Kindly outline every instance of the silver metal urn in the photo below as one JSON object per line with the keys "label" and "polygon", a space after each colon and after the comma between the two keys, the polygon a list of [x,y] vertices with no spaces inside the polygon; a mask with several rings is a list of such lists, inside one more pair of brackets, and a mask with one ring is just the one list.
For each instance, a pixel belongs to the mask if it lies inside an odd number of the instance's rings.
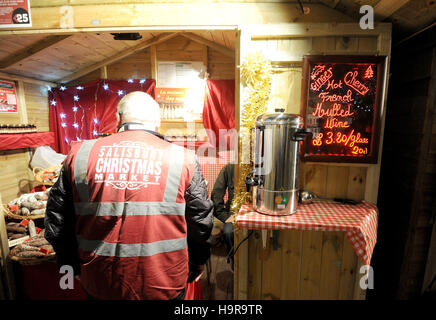
{"label": "silver metal urn", "polygon": [[298,203],[298,184],[299,150],[300,144],[311,131],[303,128],[303,118],[296,114],[284,113],[284,109],[276,109],[274,113],[261,115],[256,120],[254,151],[254,168],[246,180],[247,188],[251,185],[253,192],[253,208],[260,213],[272,215],[288,215],[296,212]]}

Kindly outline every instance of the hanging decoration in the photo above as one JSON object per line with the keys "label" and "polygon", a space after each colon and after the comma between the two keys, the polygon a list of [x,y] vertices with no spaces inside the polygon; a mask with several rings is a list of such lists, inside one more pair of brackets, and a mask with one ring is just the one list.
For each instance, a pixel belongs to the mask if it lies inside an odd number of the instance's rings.
{"label": "hanging decoration", "polygon": [[[238,155],[239,169],[238,179],[235,183],[235,187],[234,196],[231,207],[232,212],[238,214],[240,207],[244,204],[251,202],[251,193],[246,191],[245,179],[250,172],[253,161],[253,155],[251,154],[252,146],[252,130],[255,126],[256,118],[260,115],[266,112],[271,90],[272,78],[272,69],[271,62],[265,59],[261,52],[249,53],[240,67],[241,80],[244,87],[243,95],[243,104],[241,112]],[[250,153],[244,152],[243,146],[249,146]]]}
{"label": "hanging decoration", "polygon": [[120,99],[129,92],[136,91],[142,91],[148,93],[154,98],[155,80],[151,79],[146,79],[110,80],[103,79],[76,86],[52,88],[48,91],[49,95],[50,113],[50,130],[54,132],[56,137],[56,151],[65,154],[69,152],[69,144],[73,141],[78,141],[96,138],[103,134],[114,133],[117,125],[116,116],[116,107]]}

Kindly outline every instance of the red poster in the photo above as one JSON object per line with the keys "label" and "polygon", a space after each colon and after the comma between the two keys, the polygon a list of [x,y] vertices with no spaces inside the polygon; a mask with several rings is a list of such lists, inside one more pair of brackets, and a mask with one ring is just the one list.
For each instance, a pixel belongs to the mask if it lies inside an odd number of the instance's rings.
{"label": "red poster", "polygon": [[0,113],[16,113],[18,112],[17,103],[17,96],[14,82],[0,81]]}
{"label": "red poster", "polygon": [[30,13],[30,7],[29,0],[0,0],[0,28],[21,27],[31,27],[32,25]]}

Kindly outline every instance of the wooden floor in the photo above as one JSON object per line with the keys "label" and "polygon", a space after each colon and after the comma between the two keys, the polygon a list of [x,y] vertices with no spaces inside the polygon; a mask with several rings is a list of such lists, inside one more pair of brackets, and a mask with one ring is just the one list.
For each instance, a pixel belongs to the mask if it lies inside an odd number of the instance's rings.
{"label": "wooden floor", "polygon": [[208,280],[206,269],[200,280],[201,282],[203,300],[233,300],[233,274],[230,263],[227,263],[227,253],[225,245],[218,240],[214,240],[211,252],[210,267],[211,269],[209,281]]}

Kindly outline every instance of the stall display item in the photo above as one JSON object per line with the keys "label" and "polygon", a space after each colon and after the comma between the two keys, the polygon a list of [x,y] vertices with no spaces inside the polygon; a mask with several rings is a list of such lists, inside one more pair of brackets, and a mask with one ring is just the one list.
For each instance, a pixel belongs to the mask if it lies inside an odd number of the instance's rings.
{"label": "stall display item", "polygon": [[18,222],[10,222],[6,224],[6,228],[7,232],[8,240],[14,240],[29,236],[29,231],[27,225],[23,225]]}
{"label": "stall display item", "polygon": [[50,244],[44,237],[44,229],[39,234],[29,239],[23,243],[16,246],[10,251],[10,256],[11,260],[16,261],[22,264],[40,264],[38,263],[54,260],[55,256],[55,252],[53,248]]}
{"label": "stall display item", "polygon": [[35,167],[33,168],[34,178],[36,182],[43,185],[52,186],[58,179],[62,165],[57,165],[45,169],[40,167]]}
{"label": "stall display item", "polygon": [[184,114],[185,114],[184,110],[184,106],[180,104],[160,104],[160,111],[161,119],[165,120],[169,120],[184,119]]}
{"label": "stall display item", "polygon": [[33,124],[2,124],[4,125],[0,125],[0,134],[5,134],[24,133],[28,133],[37,132],[37,127]]}
{"label": "stall display item", "polygon": [[45,213],[47,201],[50,189],[46,189],[48,190],[37,192],[24,194],[17,198],[9,202],[5,208],[6,214],[9,218],[16,219],[36,219],[45,217]]}
{"label": "stall display item", "polygon": [[253,207],[257,212],[270,215],[288,215],[296,212],[298,203],[298,183],[297,183],[299,159],[299,144],[311,132],[303,128],[303,119],[299,115],[284,113],[284,109],[276,109],[274,113],[261,115],[256,119],[255,142],[254,169],[247,178],[246,185],[253,188]]}
{"label": "stall display item", "polygon": [[197,135],[177,135],[175,136],[169,135],[164,137],[171,142],[192,142],[199,141]]}

